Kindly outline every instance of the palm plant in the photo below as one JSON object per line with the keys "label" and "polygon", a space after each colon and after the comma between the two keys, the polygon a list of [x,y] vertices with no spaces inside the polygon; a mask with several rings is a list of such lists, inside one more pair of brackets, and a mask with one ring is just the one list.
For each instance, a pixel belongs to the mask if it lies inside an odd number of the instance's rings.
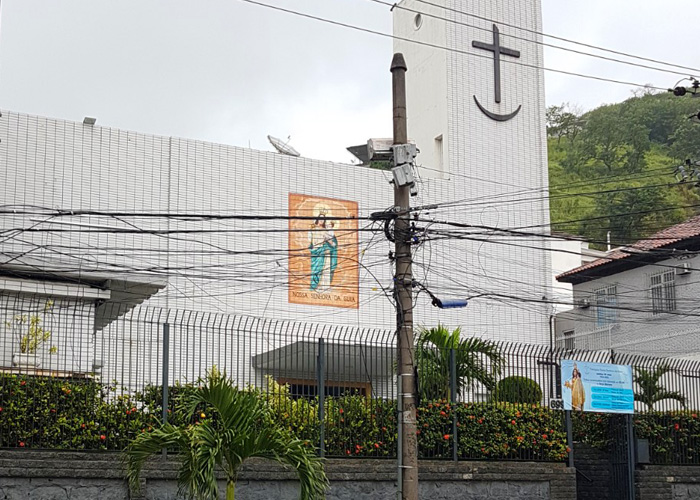
{"label": "palm plant", "polygon": [[181,464],[178,476],[180,495],[199,500],[213,500],[218,498],[216,470],[223,470],[226,481],[226,500],[234,500],[235,485],[240,466],[247,458],[256,457],[268,459],[291,466],[297,473],[300,483],[300,500],[322,499],[328,484],[321,459],[290,431],[274,423],[262,401],[255,392],[239,390],[225,375],[213,370],[202,382],[200,389],[184,397],[181,407],[190,422],[197,411],[201,412],[198,423],[184,427],[176,427],[170,424],[164,424],[149,433],[142,433],[131,442],[125,452],[128,482],[133,491],[138,491],[140,474],[145,463],[150,457],[165,448],[174,449],[178,452]]}
{"label": "palm plant", "polygon": [[668,363],[663,363],[650,370],[644,368],[634,367],[635,372],[634,381],[637,385],[639,390],[634,395],[634,399],[646,405],[647,410],[653,410],[654,405],[660,401],[668,399],[678,401],[684,408],[686,399],[681,393],[667,390],[660,382],[661,378],[672,370]]}
{"label": "palm plant", "polygon": [[456,389],[459,393],[466,387],[473,387],[478,381],[491,391],[495,388],[496,380],[504,364],[504,359],[497,344],[476,337],[460,339],[461,329],[457,328],[451,332],[445,326],[440,325],[429,329],[422,328],[418,333],[415,354],[418,373],[420,397],[425,400],[448,399],[450,388],[450,352],[453,348],[455,352],[456,380]]}

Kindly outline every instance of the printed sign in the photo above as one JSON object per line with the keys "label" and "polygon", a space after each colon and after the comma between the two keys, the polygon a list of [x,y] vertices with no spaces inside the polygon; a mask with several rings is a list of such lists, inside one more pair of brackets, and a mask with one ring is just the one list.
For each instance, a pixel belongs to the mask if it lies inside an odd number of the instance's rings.
{"label": "printed sign", "polygon": [[358,225],[358,207],[357,202],[289,193],[289,294],[288,299],[290,303],[350,308],[359,308]]}
{"label": "printed sign", "polygon": [[574,410],[588,412],[617,413],[634,413],[634,400],[632,366],[583,362],[570,360],[562,360],[561,365],[562,395],[565,410]]}

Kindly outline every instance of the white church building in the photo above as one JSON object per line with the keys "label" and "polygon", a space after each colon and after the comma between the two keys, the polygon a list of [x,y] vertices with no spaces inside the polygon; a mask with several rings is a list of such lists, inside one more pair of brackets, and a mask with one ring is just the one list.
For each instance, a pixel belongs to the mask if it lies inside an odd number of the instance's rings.
{"label": "white church building", "polygon": [[[351,342],[350,331],[391,332],[395,324],[392,287],[393,264],[388,255],[393,246],[372,214],[392,208],[393,188],[387,171],[219,144],[147,134],[3,110],[0,117],[1,225],[0,272],[23,265],[43,270],[46,278],[69,275],[95,285],[94,275],[154,282],[142,305],[129,304],[121,313],[135,322],[144,309],[164,311],[162,318],[205,317],[238,317],[235,329],[250,341],[218,344],[216,349],[194,350],[173,326],[173,353],[198,375],[211,364],[242,370],[241,382],[254,382],[265,373],[271,352],[283,359],[310,357],[309,346],[276,329],[300,324],[321,326],[307,330],[309,339],[324,337],[331,345]],[[418,195],[410,200],[417,209],[414,278],[440,298],[470,298],[468,308],[449,310],[436,309],[424,293],[415,298],[414,320],[418,326],[461,326],[465,335],[535,344],[548,344],[552,269],[548,238],[549,226],[548,184],[542,49],[534,32],[541,32],[540,0],[470,2],[470,10],[489,20],[480,20],[406,0],[394,12],[395,51],[403,53],[407,64],[408,134],[421,151],[417,161]],[[159,366],[136,362],[161,349],[160,326],[147,342],[138,327],[127,332],[114,322],[80,332],[87,337],[114,327],[113,337],[123,339],[118,349],[95,343],[92,355],[108,377],[130,370],[144,370],[139,380],[155,378]],[[359,366],[377,354],[367,351],[353,357],[338,351],[336,361],[361,380]],[[374,363],[377,377],[391,378],[391,364]],[[289,379],[307,380],[313,367],[309,364],[296,374],[286,374]],[[221,321],[209,331],[233,334]],[[9,288],[2,295],[38,294]],[[184,372],[176,366],[169,377],[177,380]],[[202,336],[197,342],[211,346],[213,337]],[[7,352],[17,348],[8,341],[0,343]],[[255,329],[239,318],[255,318]]]}

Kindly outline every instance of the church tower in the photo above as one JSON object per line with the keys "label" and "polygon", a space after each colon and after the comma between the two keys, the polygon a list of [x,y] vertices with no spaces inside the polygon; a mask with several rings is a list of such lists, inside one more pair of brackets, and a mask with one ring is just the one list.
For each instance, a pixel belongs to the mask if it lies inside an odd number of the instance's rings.
{"label": "church tower", "polygon": [[554,311],[550,303],[552,271],[548,240],[549,226],[548,182],[543,65],[540,0],[404,0],[394,8],[395,52],[403,52],[407,65],[407,102],[408,134],[420,149],[418,173],[427,183],[431,203],[454,202],[448,216],[451,221],[476,226],[462,231],[470,239],[456,239],[451,246],[454,278],[468,288],[470,296],[484,295],[470,303],[463,328],[469,332],[503,340],[543,343],[549,342],[548,318]]}

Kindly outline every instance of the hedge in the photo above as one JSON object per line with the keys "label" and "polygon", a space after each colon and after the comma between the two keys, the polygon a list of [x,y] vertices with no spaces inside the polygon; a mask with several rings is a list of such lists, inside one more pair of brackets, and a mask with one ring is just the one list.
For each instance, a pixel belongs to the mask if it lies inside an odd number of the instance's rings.
{"label": "hedge", "polygon": [[499,381],[496,386],[493,396],[493,401],[527,404],[541,404],[543,394],[539,385],[533,380],[526,377],[518,376],[509,376]]}
{"label": "hedge", "polygon": [[[652,463],[660,465],[669,464],[700,464],[700,413],[696,409],[677,412],[651,412],[634,415],[634,431],[637,438],[650,440],[650,458]],[[621,416],[617,415],[586,413],[573,413],[573,422],[574,440],[587,443],[604,451],[609,451],[611,443],[611,425],[621,425]]]}
{"label": "hedge", "polygon": [[[18,448],[122,450],[137,433],[146,432],[158,425],[162,412],[160,387],[149,387],[137,394],[125,395],[117,385],[105,386],[93,380],[68,380],[53,378],[0,375],[0,447]],[[523,459],[560,461],[566,457],[566,442],[562,414],[536,405],[469,403],[450,405],[443,401],[423,403],[417,410],[418,444],[421,456],[429,458],[451,459],[454,437],[452,430],[452,414],[456,415],[458,425],[459,457],[465,459]],[[397,453],[397,410],[395,401],[368,398],[361,396],[346,396],[337,398],[327,397],[325,405],[325,443],[327,456],[392,457]],[[317,447],[320,435],[317,399],[295,399],[289,396],[288,389],[269,380],[267,390],[259,393],[268,406],[270,418],[291,429],[311,447]],[[169,421],[177,425],[187,424],[178,408],[180,398],[188,391],[197,390],[196,386],[177,384],[170,388]]]}

